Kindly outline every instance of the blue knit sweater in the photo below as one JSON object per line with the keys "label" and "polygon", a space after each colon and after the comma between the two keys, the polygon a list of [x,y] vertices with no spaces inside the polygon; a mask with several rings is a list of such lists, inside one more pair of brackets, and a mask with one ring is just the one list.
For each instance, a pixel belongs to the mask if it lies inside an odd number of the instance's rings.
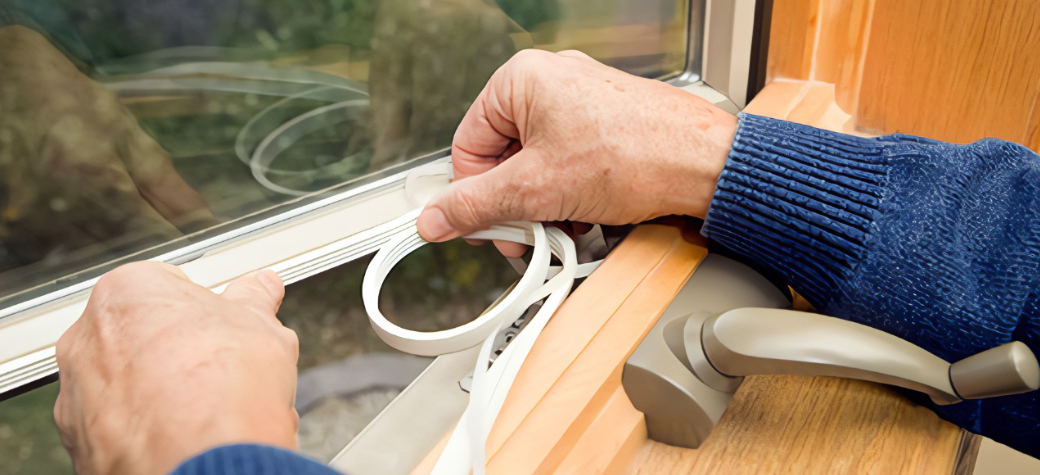
{"label": "blue knit sweater", "polygon": [[[903,134],[866,139],[742,113],[728,162],[718,183],[703,232],[706,236],[749,259],[757,267],[780,275],[822,313],[872,326],[910,341],[951,362],[1013,340],[1022,341],[1040,356],[1040,157],[1024,147],[990,138],[962,147]],[[932,407],[942,418],[1036,457],[1040,457],[1040,393],[1031,393]]]}
{"label": "blue knit sweater", "polygon": [[[1022,341],[1040,356],[1040,157],[1023,147],[999,140],[983,140],[963,147],[901,134],[865,139],[742,113],[728,162],[721,176],[703,230],[706,236],[744,257],[760,269],[782,277],[822,313],[872,326],[908,340],[952,362],[1013,340]],[[941,418],[1040,458],[1040,396],[1038,392],[931,407]],[[177,475],[333,474],[332,470],[285,451],[263,446],[239,445],[218,448],[190,460],[173,472]]]}

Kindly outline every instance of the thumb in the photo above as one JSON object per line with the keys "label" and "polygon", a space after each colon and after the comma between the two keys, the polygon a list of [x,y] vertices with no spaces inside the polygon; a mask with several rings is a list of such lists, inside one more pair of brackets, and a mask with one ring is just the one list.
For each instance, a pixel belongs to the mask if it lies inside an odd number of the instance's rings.
{"label": "thumb", "polygon": [[284,284],[277,274],[270,270],[264,270],[239,277],[231,282],[221,295],[225,299],[236,302],[261,314],[273,317],[280,307],[285,293]]}
{"label": "thumb", "polygon": [[506,221],[523,220],[539,220],[527,198],[532,195],[531,183],[537,182],[525,178],[531,173],[525,164],[535,162],[524,155],[532,153],[522,150],[498,166],[480,174],[471,176],[455,181],[443,192],[428,204],[417,220],[417,229],[422,238],[431,242],[441,242],[472,233]]}

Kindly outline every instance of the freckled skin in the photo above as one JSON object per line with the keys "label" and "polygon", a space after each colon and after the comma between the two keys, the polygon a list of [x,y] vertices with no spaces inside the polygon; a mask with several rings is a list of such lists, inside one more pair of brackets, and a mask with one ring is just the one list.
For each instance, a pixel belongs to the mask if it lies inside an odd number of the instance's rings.
{"label": "freckled skin", "polygon": [[[671,214],[704,217],[736,129],[736,118],[698,97],[663,83],[633,76],[602,64],[577,51],[554,53],[528,50],[518,53],[495,73],[456,130],[452,152],[456,182],[424,211],[419,220],[419,233],[428,240],[442,241],[510,220],[567,221],[607,224],[627,224]],[[521,253],[524,248],[499,245],[509,256]]]}
{"label": "freckled skin", "polygon": [[293,405],[297,377],[298,341],[294,332],[282,326],[275,315],[284,294],[284,286],[274,273],[248,275],[233,281],[221,295],[191,282],[176,266],[143,261],[121,267],[105,275],[95,286],[83,315],[58,341],[56,351],[61,387],[53,414],[63,442],[72,456],[75,470],[80,475],[130,474],[164,474],[189,457],[213,447],[234,443],[259,443],[295,449],[298,417]]}

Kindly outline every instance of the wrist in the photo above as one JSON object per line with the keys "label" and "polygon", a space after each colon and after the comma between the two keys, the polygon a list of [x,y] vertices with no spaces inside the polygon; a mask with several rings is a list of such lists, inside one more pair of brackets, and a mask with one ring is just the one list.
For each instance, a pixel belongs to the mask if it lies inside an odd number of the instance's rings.
{"label": "wrist", "polygon": [[297,450],[296,432],[297,422],[295,411],[289,410],[289,414],[276,416],[268,414],[250,418],[237,418],[232,415],[219,415],[212,418],[200,418],[194,421],[182,420],[169,420],[153,424],[154,429],[142,437],[134,438],[118,453],[100,451],[97,455],[110,457],[107,461],[95,459],[94,465],[95,469],[86,473],[105,474],[168,474],[182,463],[208,451],[223,446],[239,444],[256,444],[276,447],[288,450]]}
{"label": "wrist", "polygon": [[[220,423],[208,424],[203,423],[201,428],[184,432],[177,430],[175,434],[167,434],[167,438],[161,436],[154,439],[153,448],[162,453],[162,457],[156,457],[157,464],[154,471],[141,473],[168,473],[187,460],[213,449],[223,446],[241,444],[256,444],[276,447],[292,451],[297,449],[296,426],[295,417],[276,417],[268,414],[240,421],[228,420]],[[179,444],[170,444],[170,436],[179,438]]]}
{"label": "wrist", "polygon": [[716,185],[726,164],[738,126],[737,117],[726,112],[700,98],[684,92],[692,100],[681,120],[681,127],[676,133],[680,139],[672,159],[676,161],[674,171],[668,179],[674,181],[664,190],[672,195],[666,198],[662,202],[677,201],[671,204],[667,214],[679,214],[705,219],[716,188]]}

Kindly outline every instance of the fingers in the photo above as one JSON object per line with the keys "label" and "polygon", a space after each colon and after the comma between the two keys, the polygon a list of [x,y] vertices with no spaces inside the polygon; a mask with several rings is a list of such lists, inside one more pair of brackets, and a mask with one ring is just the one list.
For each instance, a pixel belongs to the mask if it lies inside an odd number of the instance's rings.
{"label": "fingers", "polygon": [[538,58],[551,53],[526,49],[516,55],[494,73],[460,123],[454,136],[452,147],[452,156],[456,180],[486,172],[517,152],[525,139],[524,129],[527,122],[527,89],[523,72],[529,69],[531,63],[543,60]]}
{"label": "fingers", "polygon": [[[528,246],[524,244],[507,241],[494,240],[494,245],[499,251],[503,255],[510,258],[521,257],[526,253]],[[472,239],[464,239],[469,244],[475,246],[481,246],[487,243],[488,241]]]}
{"label": "fingers", "polygon": [[269,270],[264,270],[245,275],[232,281],[221,295],[223,298],[233,301],[264,315],[268,315],[273,318],[278,310],[284,297],[284,284],[277,274]]}
{"label": "fingers", "polygon": [[[531,182],[523,177],[528,174],[527,163],[533,160],[518,156],[516,160],[511,160],[482,174],[453,182],[444,192],[429,203],[417,220],[418,232],[423,239],[432,242],[441,242],[472,233],[506,221],[523,220],[537,221],[544,218],[537,208],[536,200],[524,199],[530,194],[526,190]],[[523,150],[520,155],[530,153]]]}
{"label": "fingers", "polygon": [[494,241],[495,246],[504,257],[511,258],[518,258],[524,256],[528,249],[527,245],[519,243],[506,241]]}

